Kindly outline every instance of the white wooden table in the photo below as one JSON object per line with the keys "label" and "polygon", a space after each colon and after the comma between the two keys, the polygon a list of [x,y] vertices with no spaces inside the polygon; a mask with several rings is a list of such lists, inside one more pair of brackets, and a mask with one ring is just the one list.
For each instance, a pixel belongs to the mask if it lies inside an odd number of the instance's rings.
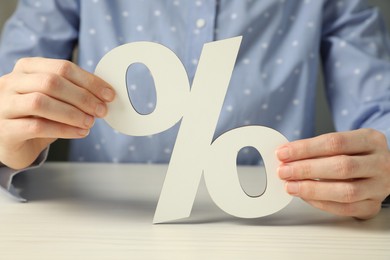
{"label": "white wooden table", "polygon": [[[227,215],[213,204],[202,181],[190,218],[171,224],[152,225],[152,220],[167,168],[167,165],[135,165],[48,163],[43,167],[19,176],[16,183],[24,197],[28,199],[29,203],[17,203],[4,196],[0,197],[0,259],[189,259],[358,259],[390,259],[390,209],[383,209],[377,218],[367,221],[360,221],[350,218],[336,217],[312,208],[296,198],[284,209],[272,215],[257,219],[240,219]],[[252,174],[257,168],[244,167],[239,170],[244,187],[254,186],[259,187],[258,175]],[[257,176],[254,182],[251,176]]]}

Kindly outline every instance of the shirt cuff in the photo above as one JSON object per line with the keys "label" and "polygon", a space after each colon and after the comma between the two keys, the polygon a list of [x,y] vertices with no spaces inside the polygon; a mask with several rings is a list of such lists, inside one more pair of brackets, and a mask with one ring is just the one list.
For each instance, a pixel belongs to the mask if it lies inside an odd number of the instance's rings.
{"label": "shirt cuff", "polygon": [[0,191],[6,195],[7,196],[17,201],[24,202],[28,201],[20,196],[18,191],[16,190],[12,184],[12,180],[15,175],[21,172],[32,169],[40,167],[46,160],[48,155],[49,148],[46,148],[30,166],[26,168],[20,170],[16,170],[9,168],[5,166],[4,165],[0,166]]}

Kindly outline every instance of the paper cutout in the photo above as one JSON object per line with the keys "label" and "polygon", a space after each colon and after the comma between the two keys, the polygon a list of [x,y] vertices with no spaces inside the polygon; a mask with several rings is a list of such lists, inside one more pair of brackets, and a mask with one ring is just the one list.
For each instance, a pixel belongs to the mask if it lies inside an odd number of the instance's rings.
{"label": "paper cutout", "polygon": [[[184,66],[173,52],[162,45],[149,42],[138,42],[122,45],[107,53],[98,64],[95,73],[114,87],[118,96],[109,106],[109,112],[105,119],[113,128],[127,135],[143,136],[158,133],[169,128],[182,119],[180,127],[156,210],[153,222],[160,223],[189,217],[200,180],[203,173],[207,188],[213,201],[223,210],[229,214],[244,218],[256,218],[274,213],[286,206],[293,198],[284,191],[282,181],[277,178],[276,171],[278,161],[274,153],[277,147],[287,142],[286,138],[275,130],[261,126],[247,126],[234,129],[221,135],[213,143],[212,140],[237,56],[242,36],[204,44],[191,90]],[[155,82],[157,103],[154,112],[142,116],[134,109],[128,96],[125,78],[128,67],[134,63],[142,63],[150,70]],[[250,197],[241,188],[236,169],[236,158],[240,149],[247,146],[253,146],[260,152],[265,165],[267,176],[267,184],[265,192],[260,197]]]}

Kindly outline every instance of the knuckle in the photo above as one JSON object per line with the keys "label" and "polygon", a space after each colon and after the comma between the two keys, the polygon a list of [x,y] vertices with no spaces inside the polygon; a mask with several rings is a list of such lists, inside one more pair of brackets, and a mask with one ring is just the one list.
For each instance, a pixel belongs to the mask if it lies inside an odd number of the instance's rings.
{"label": "knuckle", "polygon": [[302,197],[309,199],[317,199],[317,193],[318,187],[317,189],[318,183],[315,181],[311,181],[307,182],[305,181],[301,183],[300,191],[302,195]]}
{"label": "knuckle", "polygon": [[33,93],[32,95],[31,93],[30,108],[34,111],[42,110],[45,106],[46,101],[45,99],[45,95],[40,93]]}
{"label": "knuckle", "polygon": [[72,121],[76,121],[74,120],[80,118],[80,116],[78,112],[76,111],[74,110],[76,109],[68,109],[67,114],[66,112],[68,119],[68,120]]}
{"label": "knuckle", "polygon": [[309,151],[309,147],[308,143],[304,142],[300,144],[301,145],[296,147],[292,146],[290,147],[290,151],[294,159],[295,158],[302,158],[306,157],[306,155],[310,154]]}
{"label": "knuckle", "polygon": [[6,74],[0,77],[0,81],[4,82],[8,82],[10,80],[11,76],[11,74]]}
{"label": "knuckle", "polygon": [[14,69],[17,70],[22,70],[30,64],[32,59],[31,57],[26,57],[19,59],[15,64]]}
{"label": "knuckle", "polygon": [[66,121],[73,122],[72,125],[82,127],[84,123],[84,114],[78,110],[76,109],[70,109],[67,114],[68,120]]}
{"label": "knuckle", "polygon": [[93,86],[97,88],[98,89],[100,89],[100,86],[97,81],[95,77],[88,74],[87,73],[84,79],[85,81],[85,85],[88,86]]}
{"label": "knuckle", "polygon": [[44,125],[42,121],[42,120],[35,118],[37,119],[33,119],[29,120],[29,122],[26,127],[27,132],[28,132],[34,136],[37,136],[44,131]]}
{"label": "knuckle", "polygon": [[349,203],[355,202],[358,201],[360,193],[360,192],[357,186],[352,183],[345,183],[343,188],[342,197],[342,202]]}
{"label": "knuckle", "polygon": [[57,74],[63,77],[67,77],[71,72],[73,67],[73,64],[69,61],[63,60],[59,60],[61,61],[58,61],[56,69],[56,74]]}
{"label": "knuckle", "polygon": [[354,174],[358,169],[359,167],[358,162],[349,156],[345,155],[341,155],[340,157],[339,155],[335,161],[335,164],[334,169],[335,167],[335,172],[338,174],[341,179],[348,179],[353,178]]}
{"label": "knuckle", "polygon": [[69,134],[68,127],[64,127],[66,126],[62,127],[56,127],[56,129],[55,129],[57,133],[57,134],[59,137],[68,136]]}
{"label": "knuckle", "polygon": [[43,89],[50,92],[55,91],[57,90],[60,85],[60,78],[58,75],[54,74],[50,74],[43,76],[43,77],[41,85]]}
{"label": "knuckle", "polygon": [[7,74],[0,77],[0,83],[1,89],[5,89],[4,88],[11,85],[10,83],[12,82],[11,76],[12,78],[11,74]]}
{"label": "knuckle", "polygon": [[374,129],[370,128],[360,128],[362,129],[358,129],[357,131],[361,131],[363,135],[365,135],[369,136],[373,134],[375,132],[376,132]]}
{"label": "knuckle", "polygon": [[304,141],[303,142],[297,141],[299,142],[294,142],[294,144],[293,145],[289,145],[288,147],[290,151],[290,154],[292,158],[305,158],[310,152],[309,143]]}
{"label": "knuckle", "polygon": [[329,134],[327,137],[326,144],[325,148],[329,154],[335,154],[342,150],[345,146],[346,145],[346,141],[345,137],[339,134]]}
{"label": "knuckle", "polygon": [[372,136],[373,142],[375,145],[383,147],[385,145],[386,148],[387,146],[387,141],[386,137],[382,132],[371,129],[370,137],[371,136]]}
{"label": "knuckle", "polygon": [[381,132],[371,128],[363,128],[365,129],[360,129],[357,131],[361,131],[364,145],[368,148],[371,149],[382,148],[386,148],[387,150],[387,139],[385,135]]}
{"label": "knuckle", "polygon": [[302,163],[301,165],[300,163],[299,171],[298,171],[300,176],[293,176],[297,178],[307,179],[311,179],[312,177],[312,168],[310,163]]}
{"label": "knuckle", "polygon": [[92,107],[93,103],[94,103],[94,99],[93,98],[88,92],[89,91],[83,91],[83,92],[80,96],[80,101],[83,106]]}

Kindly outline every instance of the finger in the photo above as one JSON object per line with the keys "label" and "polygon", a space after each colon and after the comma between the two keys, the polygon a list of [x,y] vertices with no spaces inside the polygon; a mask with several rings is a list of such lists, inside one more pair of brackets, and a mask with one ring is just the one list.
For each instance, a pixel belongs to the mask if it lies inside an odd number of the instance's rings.
{"label": "finger", "polygon": [[115,93],[110,85],[101,79],[97,76],[82,69],[73,63],[68,61],[55,59],[37,58],[24,58],[19,60],[15,66],[14,70],[15,72],[32,73],[51,73],[56,74],[65,78],[77,85],[89,91],[102,100],[109,102],[113,100],[115,96]]}
{"label": "finger", "polygon": [[355,217],[361,219],[369,219],[373,217],[378,214],[381,208],[381,203],[377,201],[369,200],[365,200],[352,203],[341,203],[329,201],[319,201],[307,200],[305,201],[314,207],[330,213],[335,214],[341,216],[346,216]]}
{"label": "finger", "polygon": [[42,118],[20,118],[22,119],[2,120],[2,126],[3,130],[7,128],[7,131],[2,131],[2,136],[5,136],[4,140],[11,142],[15,141],[20,142],[36,138],[57,138],[72,139],[83,138],[89,134],[89,129],[85,129],[74,127],[64,124],[52,121]]}
{"label": "finger", "polygon": [[66,79],[54,74],[42,74],[44,73],[28,74],[19,73],[12,78],[11,88],[20,94],[24,94],[36,92],[43,93],[56,99],[70,104],[91,115],[99,117],[104,117],[107,112],[107,108],[105,102],[103,102],[90,92],[85,89],[79,87]]}
{"label": "finger", "polygon": [[378,187],[378,185],[374,185],[374,179],[360,179],[358,180],[350,181],[346,182],[340,181],[317,181],[313,180],[297,181],[287,181],[285,184],[285,188],[287,192],[291,195],[307,200],[312,200],[331,201],[343,203],[351,203],[368,199],[375,199],[379,200],[375,194],[375,191],[366,187]]}
{"label": "finger", "polygon": [[33,116],[38,117],[45,118],[52,121],[61,123],[80,128],[87,129],[93,126],[94,121],[94,117],[91,116],[68,104],[59,101],[55,99],[45,95],[41,93],[29,93],[31,94],[18,95],[17,98],[14,98],[14,104],[13,108],[9,109],[6,113],[7,118],[13,119]]}
{"label": "finger", "polygon": [[320,179],[341,180],[374,177],[379,170],[375,170],[375,166],[379,164],[380,157],[373,155],[360,156],[358,155],[354,156],[342,155],[337,156],[327,157],[322,158],[306,159],[287,163],[280,165],[277,171],[280,178],[284,180],[301,180]]}
{"label": "finger", "polygon": [[325,134],[320,136],[308,139],[300,140],[288,143],[277,149],[276,154],[279,160],[285,162],[304,159],[337,155],[346,154],[357,154],[368,153],[380,147],[385,148],[386,140],[383,134],[377,131],[370,129],[360,129],[358,130],[345,132]]}

